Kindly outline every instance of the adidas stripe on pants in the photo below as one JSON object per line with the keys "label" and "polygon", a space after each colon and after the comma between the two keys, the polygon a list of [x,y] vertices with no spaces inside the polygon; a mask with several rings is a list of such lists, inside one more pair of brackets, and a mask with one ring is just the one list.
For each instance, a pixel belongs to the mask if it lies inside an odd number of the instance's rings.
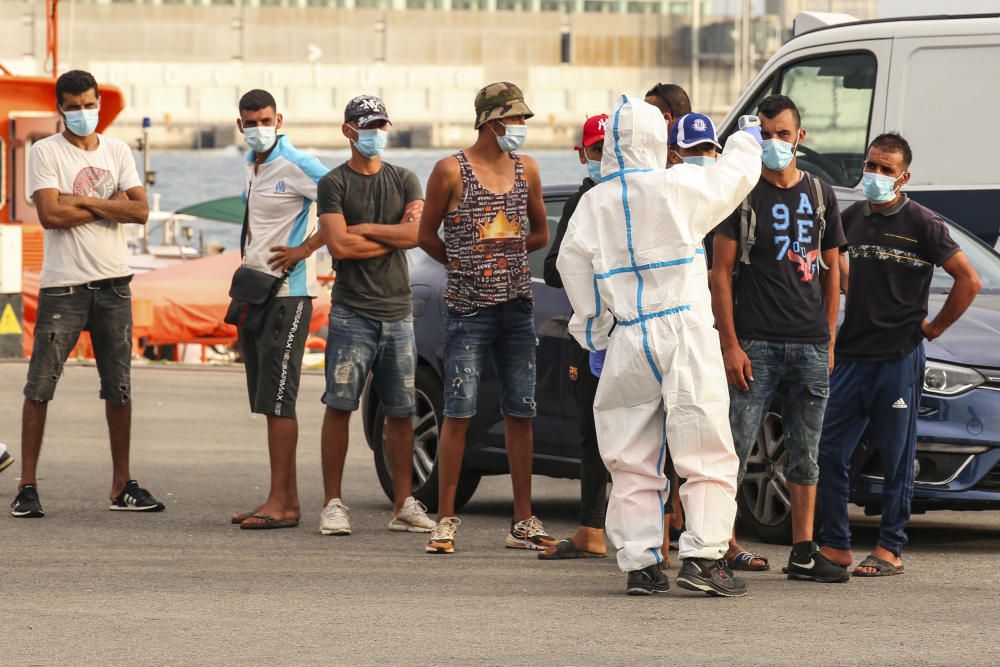
{"label": "adidas stripe on pants", "polygon": [[907,539],[904,529],[910,517],[910,504],[913,492],[916,437],[916,421],[922,390],[925,355],[922,343],[913,352],[899,360],[880,362],[842,362],[837,364],[830,380],[830,391],[819,448],[819,477],[817,507],[820,524],[818,539],[821,545],[842,549],[851,548],[851,536],[848,521],[848,507],[851,460],[858,442],[867,429],[871,446],[877,448],[885,475],[882,494],[879,545],[898,555]]}

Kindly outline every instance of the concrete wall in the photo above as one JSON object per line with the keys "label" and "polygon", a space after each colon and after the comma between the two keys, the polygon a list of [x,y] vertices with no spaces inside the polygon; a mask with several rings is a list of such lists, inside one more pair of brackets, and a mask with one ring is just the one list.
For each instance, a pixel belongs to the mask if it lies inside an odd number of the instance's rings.
{"label": "concrete wall", "polygon": [[[658,80],[690,85],[690,64],[678,47],[682,18],[655,14],[576,14],[504,12],[454,12],[419,10],[244,8],[230,7],[75,3],[72,16],[63,5],[60,41],[60,70],[76,67],[91,70],[100,81],[122,87],[129,105],[111,133],[132,140],[144,115],[154,120],[152,141],[160,146],[194,146],[200,138],[218,145],[235,140],[232,129],[240,93],[259,86],[273,92],[290,127],[308,131],[313,146],[345,145],[339,128],[345,103],[360,92],[383,96],[400,136],[419,146],[450,147],[468,142],[475,92],[486,83],[503,79],[519,83],[537,116],[532,143],[564,145],[586,115],[609,110],[618,92],[642,93]],[[44,26],[35,3],[0,0],[0,50],[0,61],[18,72],[35,73],[43,69]],[[720,114],[738,92],[729,63],[722,62],[702,66],[700,110]],[[562,35],[568,30],[570,63],[563,63]]]}

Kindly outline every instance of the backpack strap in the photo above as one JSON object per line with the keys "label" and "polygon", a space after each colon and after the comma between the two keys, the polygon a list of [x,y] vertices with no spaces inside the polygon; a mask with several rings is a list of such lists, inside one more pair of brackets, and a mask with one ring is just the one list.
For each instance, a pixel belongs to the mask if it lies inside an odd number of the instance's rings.
{"label": "backpack strap", "polygon": [[751,205],[749,194],[740,204],[740,255],[738,264],[750,264],[750,252],[756,240],[756,214]]}
{"label": "backpack strap", "polygon": [[822,186],[820,179],[816,175],[808,174],[812,197],[814,202],[814,214],[818,227],[818,237],[817,246],[819,250],[818,257],[818,263],[822,269],[830,269],[824,261],[822,251],[822,244],[825,236],[826,224],[826,209]]}

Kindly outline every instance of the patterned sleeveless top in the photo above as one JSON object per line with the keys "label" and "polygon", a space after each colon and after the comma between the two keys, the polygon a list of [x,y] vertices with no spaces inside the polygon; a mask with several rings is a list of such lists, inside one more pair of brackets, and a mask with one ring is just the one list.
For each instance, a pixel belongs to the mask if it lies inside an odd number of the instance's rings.
{"label": "patterned sleeveless top", "polygon": [[464,152],[454,154],[460,165],[463,187],[462,199],[457,209],[447,215],[444,232],[444,239],[448,261],[445,300],[452,309],[463,313],[521,298],[532,299],[532,288],[525,241],[528,231],[527,202],[528,190],[521,159],[516,153],[509,154],[515,162],[515,185],[506,193],[498,195],[485,189],[476,178]]}

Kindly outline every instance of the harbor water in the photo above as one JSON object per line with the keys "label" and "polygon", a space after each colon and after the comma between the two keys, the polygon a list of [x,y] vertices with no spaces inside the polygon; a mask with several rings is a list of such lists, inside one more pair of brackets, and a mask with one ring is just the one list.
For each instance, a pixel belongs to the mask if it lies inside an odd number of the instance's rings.
{"label": "harbor water", "polygon": [[[243,185],[243,168],[246,152],[236,147],[213,150],[186,150],[155,152],[151,155],[151,170],[156,171],[156,183],[149,189],[150,193],[160,193],[160,209],[170,211],[211,199],[240,195]],[[530,151],[530,145],[527,151],[539,164],[543,185],[579,183],[585,175],[585,167],[579,163],[576,152],[570,147],[563,151],[550,150]],[[428,178],[436,162],[449,153],[435,150],[421,150],[389,149],[384,155],[384,160],[412,170],[425,186]],[[204,242],[217,241],[227,249],[238,248],[240,233],[239,225],[210,221],[200,221],[193,226],[201,231]],[[332,169],[349,158],[349,151],[306,150]],[[136,155],[137,164],[142,165],[141,156]],[[151,230],[155,238],[157,231]]]}

